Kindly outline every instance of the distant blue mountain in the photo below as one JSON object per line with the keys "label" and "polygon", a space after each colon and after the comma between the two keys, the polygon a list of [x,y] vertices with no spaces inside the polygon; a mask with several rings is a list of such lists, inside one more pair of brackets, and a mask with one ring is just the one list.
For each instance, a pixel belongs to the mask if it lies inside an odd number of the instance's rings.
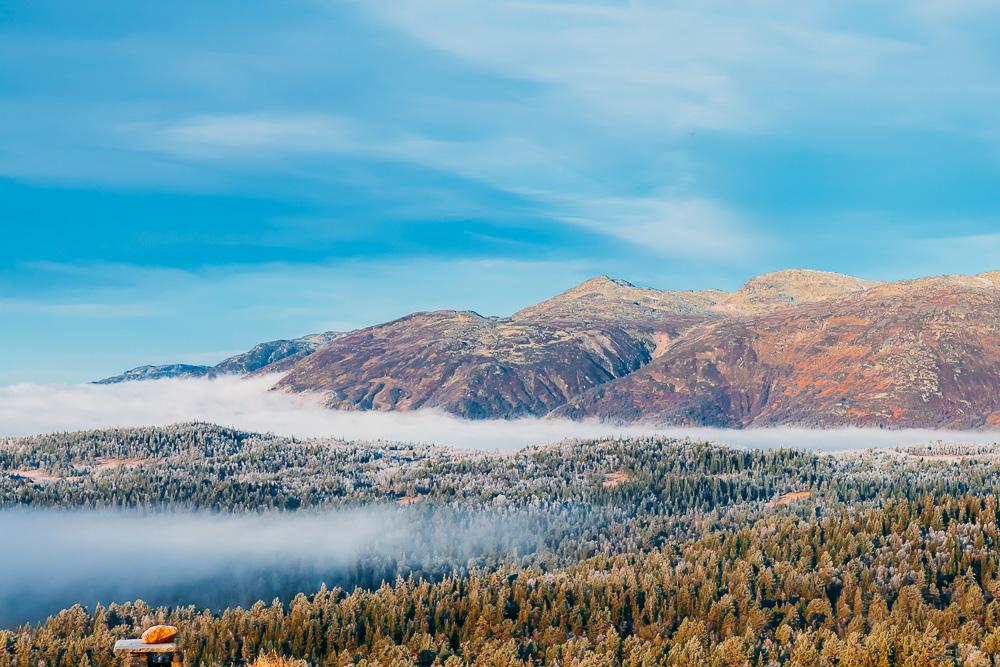
{"label": "distant blue mountain", "polygon": [[185,364],[145,365],[134,368],[117,375],[95,381],[94,384],[112,384],[125,382],[174,378],[212,377],[220,375],[245,375],[266,369],[281,362],[283,367],[308,355],[341,335],[339,332],[326,332],[318,334],[313,334],[290,340],[277,340],[260,343],[247,351],[228,358],[213,366]]}

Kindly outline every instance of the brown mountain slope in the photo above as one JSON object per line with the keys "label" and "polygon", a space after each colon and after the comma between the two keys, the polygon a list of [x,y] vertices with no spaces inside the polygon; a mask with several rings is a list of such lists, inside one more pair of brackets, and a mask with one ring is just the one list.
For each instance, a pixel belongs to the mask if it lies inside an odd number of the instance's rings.
{"label": "brown mountain slope", "polygon": [[296,392],[321,392],[330,407],[349,409],[398,410],[437,408],[466,417],[485,418],[543,415],[590,388],[632,372],[650,360],[658,347],[669,343],[693,327],[720,317],[706,310],[716,300],[696,293],[675,293],[640,288],[601,276],[508,318],[484,317],[472,312],[440,311],[411,315],[392,322],[352,332],[289,367],[271,366],[266,371],[288,370],[276,388]]}
{"label": "brown mountain slope", "polygon": [[291,392],[320,392],[331,407],[382,410],[437,408],[470,418],[555,414],[579,418],[743,426],[772,424],[1000,427],[1000,272],[975,276],[945,276],[906,282],[880,284],[831,273],[791,269],[753,278],[735,292],[704,291],[674,292],[643,288],[605,277],[595,278],[507,318],[485,318],[471,312],[444,311],[421,313],[345,335],[307,357],[267,369],[288,371],[277,387]]}
{"label": "brown mountain slope", "polygon": [[349,409],[402,410],[437,408],[466,417],[477,418],[541,415],[594,386],[636,370],[651,358],[652,343],[627,327],[566,322],[553,325],[542,322],[483,317],[473,312],[437,311],[410,315],[395,321],[346,334],[294,365],[276,388],[299,392],[323,392],[330,407]]}
{"label": "brown mountain slope", "polygon": [[1000,277],[997,273],[971,277],[949,276],[869,287],[835,299],[781,309],[761,315],[726,320],[679,340],[642,370],[587,392],[556,411],[558,415],[630,421],[643,420],[738,427],[782,424],[892,426],[1000,427]]}

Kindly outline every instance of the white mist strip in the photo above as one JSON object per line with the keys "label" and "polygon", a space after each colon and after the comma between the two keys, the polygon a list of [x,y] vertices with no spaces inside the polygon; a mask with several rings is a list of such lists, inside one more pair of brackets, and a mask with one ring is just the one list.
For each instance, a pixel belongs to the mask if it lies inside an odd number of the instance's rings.
{"label": "white mist strip", "polygon": [[313,398],[271,391],[275,377],[248,378],[225,377],[210,379],[173,379],[105,385],[77,384],[22,384],[0,387],[0,435],[21,435],[97,428],[160,425],[192,421],[204,421],[248,430],[300,437],[338,437],[351,440],[380,440],[422,442],[474,449],[508,450],[567,439],[581,439],[608,436],[662,435],[720,442],[736,446],[760,448],[793,447],[838,451],[872,447],[894,447],[940,440],[952,443],[991,443],[1000,441],[999,432],[967,432],[924,430],[842,429],[821,430],[790,427],[740,430],[639,425],[628,426],[538,418],[507,420],[472,421],[433,411],[387,413],[327,410]]}

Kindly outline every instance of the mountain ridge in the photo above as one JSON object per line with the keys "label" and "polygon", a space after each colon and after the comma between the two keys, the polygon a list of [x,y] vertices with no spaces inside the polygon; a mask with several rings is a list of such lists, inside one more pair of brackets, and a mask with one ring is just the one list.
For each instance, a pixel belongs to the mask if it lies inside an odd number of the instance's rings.
{"label": "mountain ridge", "polygon": [[935,276],[883,283],[831,272],[791,269],[754,276],[735,290],[658,290],[599,275],[506,317],[484,316],[472,311],[445,310],[421,312],[326,339],[302,355],[288,354],[239,374],[283,373],[274,390],[320,395],[327,406],[337,409],[403,411],[432,408],[469,418],[563,417],[612,421],[745,427],[793,424],[822,427],[845,426],[1000,428],[1000,271],[971,275]]}

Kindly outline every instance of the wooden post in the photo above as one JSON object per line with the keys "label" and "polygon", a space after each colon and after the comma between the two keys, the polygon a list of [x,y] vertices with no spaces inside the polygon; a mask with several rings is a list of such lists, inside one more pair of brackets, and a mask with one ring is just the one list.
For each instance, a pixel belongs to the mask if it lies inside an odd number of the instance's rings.
{"label": "wooden post", "polygon": [[156,644],[148,644],[139,639],[117,640],[113,649],[116,654],[125,654],[128,658],[128,667],[157,667],[162,666],[181,667],[183,660],[183,654],[178,648],[176,642],[172,642]]}

